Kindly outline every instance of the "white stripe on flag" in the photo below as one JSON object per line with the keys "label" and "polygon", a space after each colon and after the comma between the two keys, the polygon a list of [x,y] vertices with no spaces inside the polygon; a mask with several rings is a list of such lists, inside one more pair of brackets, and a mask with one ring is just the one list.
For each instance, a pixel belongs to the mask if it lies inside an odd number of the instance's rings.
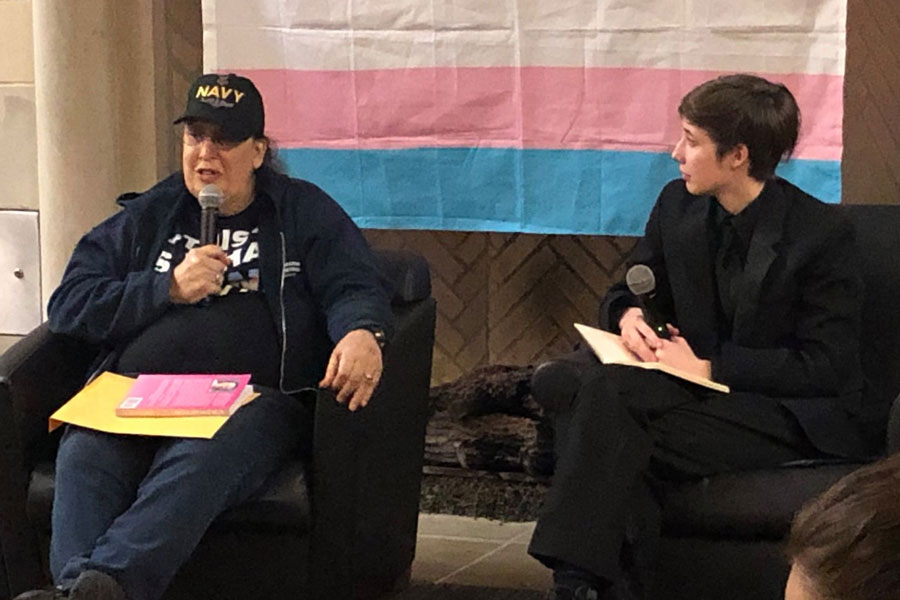
{"label": "white stripe on flag", "polygon": [[655,0],[621,0],[603,3],[576,2],[560,8],[558,4],[520,0],[511,10],[508,3],[450,0],[382,0],[335,7],[336,3],[307,3],[283,1],[204,0],[205,70],[247,69],[334,70],[461,66],[549,66],[640,67],[844,75],[846,9],[844,0],[820,0],[813,2],[735,2],[722,0],[698,0],[688,3],[659,2]]}

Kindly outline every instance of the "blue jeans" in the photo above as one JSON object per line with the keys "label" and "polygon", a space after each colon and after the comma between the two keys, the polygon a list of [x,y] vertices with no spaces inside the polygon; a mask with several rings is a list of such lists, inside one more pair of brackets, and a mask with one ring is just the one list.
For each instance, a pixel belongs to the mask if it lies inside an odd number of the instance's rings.
{"label": "blue jeans", "polygon": [[311,439],[312,409],[301,402],[270,390],[236,412],[211,440],[115,435],[69,425],[57,453],[49,568],[58,587],[69,587],[83,570],[94,569],[109,574],[119,582],[130,600],[156,600],[161,597],[180,567],[186,562],[213,520],[225,510],[246,500],[263,485],[267,477]]}

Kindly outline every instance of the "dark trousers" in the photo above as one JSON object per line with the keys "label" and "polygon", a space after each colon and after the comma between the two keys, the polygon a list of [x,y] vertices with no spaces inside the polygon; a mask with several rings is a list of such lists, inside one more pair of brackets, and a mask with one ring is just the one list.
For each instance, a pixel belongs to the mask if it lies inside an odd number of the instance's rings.
{"label": "dark trousers", "polygon": [[50,555],[50,567],[55,583],[67,588],[83,570],[94,569],[114,576],[131,600],[156,600],[161,597],[179,568],[185,563],[214,519],[223,511],[248,499],[280,465],[311,439],[312,411],[293,398],[274,392],[267,392],[237,411],[210,440],[117,435],[71,426],[67,427],[57,455]]}
{"label": "dark trousers", "polygon": [[660,482],[698,478],[717,473],[766,467],[822,455],[807,440],[794,416],[774,398],[744,393],[721,394],[653,371],[596,363],[589,371],[573,401],[558,414],[556,426],[556,468],[528,552],[551,568],[563,561],[615,584],[621,579],[623,567],[636,582],[635,593],[640,597],[653,575],[653,552],[660,533],[660,509],[656,492]]}

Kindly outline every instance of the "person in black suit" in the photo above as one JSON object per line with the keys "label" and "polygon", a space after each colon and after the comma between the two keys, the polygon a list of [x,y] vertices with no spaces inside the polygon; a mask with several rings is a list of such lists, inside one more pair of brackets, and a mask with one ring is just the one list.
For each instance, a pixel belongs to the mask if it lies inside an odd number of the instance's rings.
{"label": "person in black suit", "polygon": [[837,207],[824,204],[773,173],[779,161],[790,156],[797,141],[800,115],[795,99],[785,86],[742,73],[706,82],[685,95],[679,107],[683,131],[671,156],[679,163],[682,178],[665,185],[628,263],[648,265],[656,279],[654,306],[667,323],[670,339],[659,338],[645,320],[639,301],[622,282],[611,289],[601,306],[600,327],[621,335],[626,346],[642,361],[658,361],[730,386],[731,394],[712,391],[658,372],[601,364],[587,350],[571,355],[581,374],[576,390],[559,390],[553,403],[557,413],[556,470],[528,551],[554,570],[554,599],[643,598],[653,569],[652,552],[659,533],[659,507],[653,492],[658,481],[696,478],[731,470],[752,469],[823,456],[862,456],[867,452],[851,417],[861,398],[862,380],[858,348],[862,285],[857,273],[852,229]]}

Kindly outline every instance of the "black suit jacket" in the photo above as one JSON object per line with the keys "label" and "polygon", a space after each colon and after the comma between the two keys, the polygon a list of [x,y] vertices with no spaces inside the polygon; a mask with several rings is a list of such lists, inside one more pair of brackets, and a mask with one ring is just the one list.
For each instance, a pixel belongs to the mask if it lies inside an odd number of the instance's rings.
{"label": "black suit jacket", "polygon": [[[730,332],[718,332],[717,288],[715,283],[709,214],[712,197],[690,195],[681,179],[670,182],[663,189],[651,213],[644,235],[636,246],[628,264],[647,264],[657,277],[657,306],[680,330],[698,356],[712,360],[712,378],[730,386],[734,392],[749,392],[780,398],[783,405],[795,415],[810,441],[821,451],[852,457],[866,453],[853,419],[861,399],[862,380],[859,356],[859,339],[862,284],[858,274],[853,229],[838,207],[824,204],[783,179],[769,180],[757,201],[764,204],[749,245],[743,274],[739,278],[734,320]],[[601,309],[601,326],[617,333],[619,324],[612,322],[625,305],[637,304],[622,282],[611,289]]]}

